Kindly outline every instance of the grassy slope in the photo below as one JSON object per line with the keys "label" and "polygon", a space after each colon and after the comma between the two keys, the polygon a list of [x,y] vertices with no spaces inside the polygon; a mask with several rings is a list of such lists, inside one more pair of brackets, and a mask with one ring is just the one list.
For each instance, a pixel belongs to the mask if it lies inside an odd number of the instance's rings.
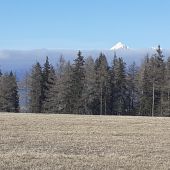
{"label": "grassy slope", "polygon": [[0,170],[13,169],[74,169],[72,170],[81,169],[144,169],[166,169],[170,168],[170,118],[160,118],[138,117],[92,116],[60,115],[47,115],[25,114],[0,114]]}

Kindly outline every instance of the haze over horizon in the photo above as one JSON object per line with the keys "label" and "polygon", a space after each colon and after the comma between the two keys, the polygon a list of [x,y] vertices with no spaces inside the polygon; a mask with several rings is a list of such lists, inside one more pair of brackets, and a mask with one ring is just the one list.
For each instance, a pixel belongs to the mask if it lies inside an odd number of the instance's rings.
{"label": "haze over horizon", "polygon": [[121,1],[109,0],[100,2],[96,0],[92,1],[88,0],[84,1],[75,0],[69,1],[64,0],[58,1],[53,0],[49,1],[33,0],[25,1],[17,0],[19,1],[4,0],[6,1],[1,1],[0,10],[1,31],[0,32],[0,49],[17,49],[21,50],[40,49],[44,48],[47,49],[110,49],[115,44],[120,41],[133,48],[144,48],[155,47],[159,44],[164,48],[170,48],[169,41],[167,37],[170,33],[170,10],[169,12],[170,1],[152,0],[134,1],[136,0]]}

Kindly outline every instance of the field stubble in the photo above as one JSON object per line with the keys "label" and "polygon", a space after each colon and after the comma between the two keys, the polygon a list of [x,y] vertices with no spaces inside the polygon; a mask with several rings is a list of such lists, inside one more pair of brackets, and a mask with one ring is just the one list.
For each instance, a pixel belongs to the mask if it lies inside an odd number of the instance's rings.
{"label": "field stubble", "polygon": [[103,169],[156,169],[161,170],[163,169],[170,170],[170,118],[133,117],[109,116],[93,116],[71,115],[56,115],[52,114],[47,115],[39,114],[14,114],[0,113],[0,170],[13,169],[64,169],[71,169],[75,170],[88,169],[94,169],[98,170]]}

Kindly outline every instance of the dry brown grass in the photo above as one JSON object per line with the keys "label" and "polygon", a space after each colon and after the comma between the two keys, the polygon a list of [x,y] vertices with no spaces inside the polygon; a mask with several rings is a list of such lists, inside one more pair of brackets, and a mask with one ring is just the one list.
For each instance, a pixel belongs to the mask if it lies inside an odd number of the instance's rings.
{"label": "dry brown grass", "polygon": [[66,115],[51,115],[29,114],[10,114],[2,113],[0,116],[0,170],[13,169],[46,169],[71,169],[75,170],[88,169],[86,170],[94,169],[98,170],[103,169],[151,169],[155,169],[159,170],[166,169],[170,169],[170,118],[131,117],[109,116],[88,116]]}

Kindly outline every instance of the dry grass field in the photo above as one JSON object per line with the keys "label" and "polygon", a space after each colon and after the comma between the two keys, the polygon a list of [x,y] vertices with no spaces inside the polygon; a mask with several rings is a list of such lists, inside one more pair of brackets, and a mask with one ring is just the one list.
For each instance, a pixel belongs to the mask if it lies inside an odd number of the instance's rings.
{"label": "dry grass field", "polygon": [[170,118],[131,117],[111,116],[90,116],[68,115],[54,115],[32,114],[12,114],[0,113],[0,170],[17,169],[15,170],[24,169],[38,169],[42,170],[55,169],[70,169],[75,170],[88,169],[86,170],[94,169],[98,170],[119,169],[135,170],[146,169],[158,169],[156,170],[170,169]]}

